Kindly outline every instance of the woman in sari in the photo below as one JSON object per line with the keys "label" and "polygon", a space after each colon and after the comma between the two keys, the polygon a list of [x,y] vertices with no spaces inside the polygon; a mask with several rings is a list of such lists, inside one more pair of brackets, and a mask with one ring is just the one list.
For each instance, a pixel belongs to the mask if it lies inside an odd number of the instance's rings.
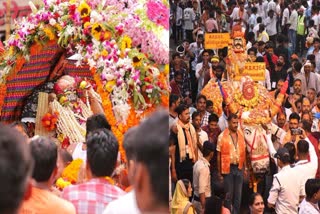
{"label": "woman in sari", "polygon": [[173,197],[171,207],[171,213],[174,214],[192,214],[196,213],[192,204],[189,200],[189,197],[191,197],[192,191],[191,182],[187,179],[182,179],[177,182],[175,191]]}

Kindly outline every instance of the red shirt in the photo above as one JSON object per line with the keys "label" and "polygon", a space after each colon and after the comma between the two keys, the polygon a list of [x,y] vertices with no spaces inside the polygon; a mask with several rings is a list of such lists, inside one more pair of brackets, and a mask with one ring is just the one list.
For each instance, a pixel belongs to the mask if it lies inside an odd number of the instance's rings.
{"label": "red shirt", "polygon": [[[272,61],[274,65],[276,65],[278,60],[278,56],[277,56],[274,54],[272,54],[271,58],[271,62]],[[266,67],[269,71],[270,72],[273,72],[271,71],[270,71],[269,62],[268,63],[267,57],[265,54],[263,57],[266,64]]]}
{"label": "red shirt", "polygon": [[320,178],[320,154],[318,148],[318,142],[316,138],[312,136],[314,135],[310,134],[307,136],[310,141],[314,147],[316,154],[318,158],[318,167],[316,175],[316,178]]}
{"label": "red shirt", "polygon": [[107,205],[112,201],[125,194],[125,192],[118,187],[110,184],[106,179],[102,178],[94,178],[85,183],[77,185],[71,186],[65,188],[62,194],[62,198],[63,198],[71,202],[75,206],[77,214],[101,214],[104,210]]}

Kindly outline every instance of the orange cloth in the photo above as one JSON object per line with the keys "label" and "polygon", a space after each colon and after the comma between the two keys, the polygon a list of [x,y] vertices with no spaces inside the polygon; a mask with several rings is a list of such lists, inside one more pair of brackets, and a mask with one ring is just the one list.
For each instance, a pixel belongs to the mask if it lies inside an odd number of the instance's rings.
{"label": "orange cloth", "polygon": [[31,197],[27,200],[23,202],[19,213],[22,214],[39,214],[43,213],[48,214],[75,214],[76,212],[74,205],[72,203],[60,198],[52,193],[46,190],[40,189],[32,186],[32,190]]}
{"label": "orange cloth", "polygon": [[[221,174],[229,174],[230,172],[230,164],[234,164],[231,161],[231,149],[235,149],[231,139],[229,129],[225,129],[221,134],[218,139],[218,147],[220,147],[221,159]],[[245,144],[244,137],[241,131],[239,130],[237,131],[238,137],[237,146],[238,150],[237,151],[239,156],[239,160],[238,165],[239,163],[238,169],[242,169],[244,164],[245,158]]]}

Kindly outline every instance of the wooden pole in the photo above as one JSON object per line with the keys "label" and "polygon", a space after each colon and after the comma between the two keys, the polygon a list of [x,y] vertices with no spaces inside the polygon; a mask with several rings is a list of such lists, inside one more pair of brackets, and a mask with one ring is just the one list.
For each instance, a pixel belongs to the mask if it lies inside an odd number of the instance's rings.
{"label": "wooden pole", "polygon": [[6,0],[6,40],[8,40],[11,33],[11,0]]}

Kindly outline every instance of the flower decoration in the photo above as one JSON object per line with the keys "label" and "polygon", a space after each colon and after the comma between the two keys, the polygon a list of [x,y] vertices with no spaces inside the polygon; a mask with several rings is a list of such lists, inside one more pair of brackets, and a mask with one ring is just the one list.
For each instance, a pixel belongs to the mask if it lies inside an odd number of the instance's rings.
{"label": "flower decoration", "polygon": [[46,130],[51,131],[55,129],[56,128],[56,124],[58,120],[59,114],[58,112],[54,112],[53,114],[49,113],[46,113],[41,120],[42,124],[45,128]]}
{"label": "flower decoration", "polygon": [[71,185],[71,182],[67,181],[60,177],[61,178],[58,178],[56,182],[56,186],[57,186],[59,190],[62,190],[66,187]]}
{"label": "flower decoration", "polygon": [[168,30],[169,28],[169,13],[167,12],[167,8],[162,2],[158,1],[154,1],[150,0],[152,1],[148,1],[146,5],[147,5],[147,15],[150,20],[162,26],[166,29]]}
{"label": "flower decoration", "polygon": [[[89,5],[84,1],[82,1],[79,6],[78,8],[79,14],[80,12],[81,18],[89,17],[88,16],[90,15],[91,9]],[[70,11],[72,12],[75,10],[73,9]],[[73,8],[73,5],[70,6]]]}
{"label": "flower decoration", "polygon": [[64,169],[61,176],[65,181],[69,181],[72,184],[76,184],[78,180],[80,170],[83,163],[83,160],[81,159],[75,159]]}
{"label": "flower decoration", "polygon": [[[76,66],[89,65],[94,77],[98,92],[102,98],[102,103],[107,118],[113,127],[113,130],[121,144],[123,134],[130,126],[138,124],[140,120],[155,110],[157,105],[167,105],[168,73],[166,68],[169,61],[169,32],[168,23],[169,5],[168,1],[152,0],[134,0],[130,1],[124,0],[73,0],[69,1],[53,0],[44,0],[44,4],[40,5],[32,14],[15,23],[15,29],[10,37],[5,43],[6,51],[0,63],[0,84],[5,85],[7,79],[14,77],[24,64],[28,62],[30,56],[49,42],[55,42],[62,49],[69,53],[75,54],[79,56],[75,62]],[[58,100],[62,103],[68,103],[66,97],[60,96]]]}

